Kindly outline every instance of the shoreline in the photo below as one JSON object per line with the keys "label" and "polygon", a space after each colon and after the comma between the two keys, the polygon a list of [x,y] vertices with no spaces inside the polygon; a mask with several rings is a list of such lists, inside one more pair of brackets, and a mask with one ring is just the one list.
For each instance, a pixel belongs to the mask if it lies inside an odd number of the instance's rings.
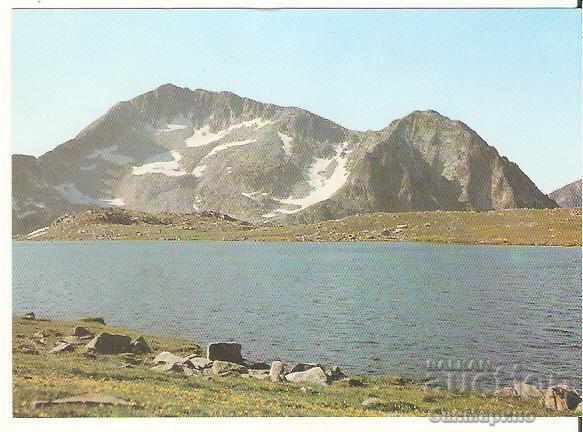
{"label": "shoreline", "polygon": [[[398,415],[428,416],[472,412],[487,414],[515,413],[525,415],[579,415],[580,407],[573,411],[558,411],[547,408],[541,394],[535,398],[512,394],[512,389],[506,386],[499,394],[481,391],[453,391],[425,386],[423,381],[387,375],[363,375],[347,376],[337,367],[321,366],[326,372],[323,382],[271,382],[267,377],[267,363],[246,360],[245,371],[232,365],[224,372],[216,372],[217,365],[225,366],[224,362],[214,361],[212,368],[201,371],[190,371],[188,376],[171,368],[152,365],[163,351],[183,356],[193,352],[199,361],[205,356],[201,345],[184,338],[149,335],[142,336],[151,349],[151,353],[87,356],[84,345],[89,339],[84,339],[82,345],[73,345],[75,338],[71,332],[81,326],[93,336],[105,332],[137,338],[143,333],[119,327],[112,327],[95,321],[26,319],[13,317],[13,375],[14,413],[16,417],[59,416],[65,410],[71,415],[123,416],[160,415],[183,416],[184,412],[168,412],[164,404],[179,406],[188,411],[187,415],[300,415],[304,416],[321,415],[343,416]],[[51,405],[53,399],[97,392],[129,401],[131,405],[93,408],[83,405]],[[54,346],[62,345],[61,340],[68,340],[72,347],[57,353],[50,353]],[[294,367],[310,365],[306,370],[316,371],[314,363],[299,363]],[[135,406],[146,407],[152,404],[157,406],[136,412]],[[195,397],[203,387],[207,396],[201,398]],[[255,402],[250,405],[245,399],[241,405],[241,398],[252,398]],[[40,410],[37,398],[47,404]],[[172,396],[158,400],[160,393]],[[230,408],[234,403],[238,406],[233,412]],[[293,374],[286,368],[289,380]],[[267,399],[269,407],[263,406]],[[216,412],[217,404],[222,407]]]}
{"label": "shoreline", "polygon": [[373,213],[311,223],[282,225],[254,225],[218,214],[153,214],[121,209],[89,209],[76,214],[61,217],[48,226],[24,234],[12,235],[13,241],[82,241],[86,240],[105,241],[109,240],[146,241],[221,241],[323,243],[387,243],[414,242],[438,244],[482,245],[547,246],[582,247],[581,209],[559,209],[545,210],[523,209],[478,212],[468,211],[440,211],[389,213]]}
{"label": "shoreline", "polygon": [[246,243],[257,244],[280,243],[284,244],[288,243],[299,244],[376,244],[380,243],[387,244],[419,244],[439,246],[464,246],[487,247],[525,247],[554,248],[581,248],[582,244],[550,244],[522,243],[494,243],[457,242],[418,240],[397,240],[393,241],[385,240],[367,240],[357,241],[337,240],[339,241],[329,240],[313,241],[258,239],[235,240],[209,239],[186,239],[182,240],[166,239],[138,239],[134,238],[128,239],[57,239],[45,240],[25,239],[14,237],[10,240],[14,243],[39,243],[43,244],[60,243],[93,242],[113,243],[118,242],[131,242],[150,243],[154,242],[183,243],[209,242],[214,243]]}

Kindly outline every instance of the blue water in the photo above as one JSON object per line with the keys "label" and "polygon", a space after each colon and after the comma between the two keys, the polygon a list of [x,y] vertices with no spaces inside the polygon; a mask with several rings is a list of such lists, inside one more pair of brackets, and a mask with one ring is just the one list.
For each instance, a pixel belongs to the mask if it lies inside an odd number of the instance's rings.
{"label": "blue water", "polygon": [[94,242],[15,242],[13,246],[13,307],[15,314],[31,310],[44,317],[70,319],[86,316],[103,316],[109,324],[129,327],[151,333],[184,336],[201,343],[217,340],[233,340],[242,343],[245,357],[261,360],[284,359],[336,364],[354,373],[386,373],[421,377],[427,373],[427,361],[486,361],[504,370],[503,380],[510,380],[512,370],[581,385],[581,249],[574,248],[438,245],[415,243],[312,243],[190,242]]}

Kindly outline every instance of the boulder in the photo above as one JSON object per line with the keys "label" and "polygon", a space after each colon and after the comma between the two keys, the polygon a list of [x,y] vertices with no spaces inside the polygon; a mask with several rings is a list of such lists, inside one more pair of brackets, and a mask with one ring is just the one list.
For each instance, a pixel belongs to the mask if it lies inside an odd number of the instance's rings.
{"label": "boulder", "polygon": [[163,363],[173,364],[180,363],[184,363],[187,359],[188,358],[181,357],[169,352],[161,352],[154,358],[153,363],[156,365]]}
{"label": "boulder", "polygon": [[546,408],[557,411],[563,411],[574,410],[581,402],[581,398],[575,389],[565,384],[561,384],[549,388],[544,391],[544,403]]}
{"label": "boulder", "polygon": [[185,359],[184,363],[190,367],[194,369],[196,369],[200,370],[208,368],[212,366],[212,362],[205,358],[201,357],[194,356],[190,356]]}
{"label": "boulder", "polygon": [[343,379],[347,377],[340,369],[338,366],[333,366],[333,367],[327,370],[326,371],[326,375],[333,381]]}
{"label": "boulder", "polygon": [[240,363],[244,360],[241,355],[241,345],[237,343],[212,343],[208,345],[207,354],[207,359],[210,361],[218,360],[220,361],[236,363]]}
{"label": "boulder", "polygon": [[86,328],[81,326],[77,326],[73,329],[72,334],[72,336],[83,337],[91,336],[94,334]]}
{"label": "boulder", "polygon": [[303,383],[321,385],[327,385],[329,379],[324,370],[320,367],[314,367],[305,371],[297,372],[293,372],[285,375],[285,379],[290,382],[299,383]]}
{"label": "boulder", "polygon": [[40,354],[40,353],[36,346],[32,343],[28,344],[26,344],[22,346],[19,348],[21,353],[28,354],[36,355]]}
{"label": "boulder", "polygon": [[66,336],[60,339],[62,343],[63,342],[69,343],[73,345],[82,345],[86,344],[90,339],[91,341],[91,337]]}
{"label": "boulder", "polygon": [[28,312],[23,315],[22,319],[27,320],[36,320],[36,318],[34,312]]}
{"label": "boulder", "polygon": [[127,363],[134,365],[139,365],[142,361],[141,359],[136,357],[135,354],[131,353],[123,353],[119,355],[119,358]]}
{"label": "boulder", "polygon": [[247,373],[249,371],[246,367],[236,363],[224,361],[214,360],[211,370],[212,374],[217,375],[243,374]]}
{"label": "boulder", "polygon": [[184,373],[184,369],[187,368],[181,363],[161,363],[151,368],[152,371],[160,372],[179,373]]}
{"label": "boulder", "polygon": [[53,354],[65,352],[70,352],[74,351],[74,345],[66,342],[63,342],[58,344],[48,352]]}
{"label": "boulder", "polygon": [[145,340],[142,336],[140,336],[132,341],[131,340],[130,347],[130,352],[137,354],[150,353],[151,349]]}
{"label": "boulder", "polygon": [[340,379],[340,383],[345,383],[347,386],[352,387],[362,387],[366,385],[360,379],[352,378],[347,378],[349,377]]}
{"label": "boulder", "polygon": [[131,339],[129,336],[118,334],[112,334],[103,332],[96,335],[86,346],[88,351],[93,351],[100,354],[116,354],[130,352],[130,347]]}
{"label": "boulder", "polygon": [[272,382],[280,382],[284,380],[285,368],[286,367],[284,363],[280,361],[273,361],[269,373],[269,377]]}
{"label": "boulder", "polygon": [[37,332],[36,331],[33,335],[32,333],[32,338],[39,339],[44,339],[49,336],[48,332],[44,331],[46,330],[42,330]]}
{"label": "boulder", "polygon": [[290,373],[301,372],[303,372],[316,367],[321,367],[321,365],[313,363],[296,363],[298,364],[294,365],[290,371]]}
{"label": "boulder", "polygon": [[522,399],[527,400],[541,398],[543,397],[543,392],[539,389],[533,385],[522,382],[513,382],[513,388],[517,396]]}
{"label": "boulder", "polygon": [[249,369],[262,370],[268,370],[270,369],[270,365],[264,362],[258,362],[252,361],[245,359],[244,358],[240,364],[241,364]]}

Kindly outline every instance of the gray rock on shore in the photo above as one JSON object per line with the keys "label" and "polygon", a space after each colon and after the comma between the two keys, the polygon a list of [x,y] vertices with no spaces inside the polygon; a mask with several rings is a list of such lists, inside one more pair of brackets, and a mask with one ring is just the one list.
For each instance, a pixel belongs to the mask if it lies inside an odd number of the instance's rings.
{"label": "gray rock on shore", "polygon": [[165,351],[160,353],[153,359],[152,363],[156,365],[163,363],[168,363],[172,364],[179,363],[184,363],[187,359],[188,358],[178,356],[172,353]]}
{"label": "gray rock on shore", "polygon": [[244,366],[237,363],[230,362],[226,361],[214,360],[211,370],[212,374],[217,375],[224,376],[234,374],[244,374],[248,373],[248,369]]}
{"label": "gray rock on shore", "polygon": [[49,351],[49,353],[54,354],[66,352],[71,352],[75,350],[74,345],[66,342],[61,342]]}
{"label": "gray rock on shore", "polygon": [[285,370],[286,366],[283,362],[279,361],[273,361],[269,373],[269,377],[272,382],[281,382],[285,380]]}
{"label": "gray rock on shore", "polygon": [[93,333],[86,328],[81,326],[77,326],[73,329],[72,334],[72,336],[80,337],[84,337],[93,336]]}
{"label": "gray rock on shore", "polygon": [[151,353],[151,349],[150,347],[147,343],[143,336],[139,336],[139,337],[131,341],[130,346],[130,352],[137,354]]}
{"label": "gray rock on shore", "polygon": [[313,367],[305,371],[297,372],[293,372],[285,375],[285,379],[290,382],[297,383],[302,383],[320,385],[324,386],[328,384],[329,378],[321,367]]}
{"label": "gray rock on shore", "polygon": [[101,354],[117,354],[130,352],[131,337],[125,335],[102,332],[95,336],[86,346],[86,350]]}
{"label": "gray rock on shore", "polygon": [[218,342],[209,344],[207,350],[207,358],[210,362],[215,360],[235,363],[239,363],[244,362],[241,353],[241,345],[237,343],[225,342]]}
{"label": "gray rock on shore", "polygon": [[297,363],[291,368],[290,373],[301,372],[303,372],[316,367],[323,367],[319,364],[315,363]]}

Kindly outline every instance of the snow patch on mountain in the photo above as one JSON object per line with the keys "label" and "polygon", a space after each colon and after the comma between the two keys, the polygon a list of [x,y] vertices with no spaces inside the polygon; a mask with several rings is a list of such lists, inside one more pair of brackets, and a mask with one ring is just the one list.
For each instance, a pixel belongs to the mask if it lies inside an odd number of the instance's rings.
{"label": "snow patch on mountain", "polygon": [[247,139],[249,140],[236,141],[219,145],[213,148],[204,158],[205,159],[214,155],[222,151],[224,151],[230,148],[235,147],[241,146],[253,143],[257,140],[253,139]]}
{"label": "snow patch on mountain", "polygon": [[210,125],[206,125],[198,129],[193,129],[193,135],[185,140],[186,147],[199,147],[208,145],[225,137],[230,133],[235,130],[243,128],[252,128],[259,129],[273,123],[273,121],[260,118],[257,118],[252,120],[242,122],[234,124],[225,129],[214,132],[210,132]]}
{"label": "snow patch on mountain", "polygon": [[202,176],[206,170],[207,166],[204,164],[202,165],[200,165],[196,166],[192,172],[192,175],[198,178]]}
{"label": "snow patch on mountain", "polygon": [[39,229],[38,229],[27,234],[27,238],[30,239],[41,236],[46,234],[49,228],[50,227],[44,227]]}
{"label": "snow patch on mountain", "polygon": [[288,156],[292,154],[292,146],[291,144],[293,140],[293,137],[287,135],[280,132],[277,133],[279,137],[282,142],[284,151]]}
{"label": "snow patch on mountain", "polygon": [[132,168],[132,174],[138,176],[148,174],[159,174],[167,176],[183,176],[188,174],[180,167],[179,161],[183,158],[178,151],[169,151],[171,152],[162,153],[150,158],[144,165],[138,166]]}
{"label": "snow patch on mountain", "polygon": [[117,207],[125,205],[123,198],[95,198],[87,195],[78,190],[75,184],[71,183],[64,183],[53,187],[58,191],[65,200],[72,204],[85,205],[89,205],[101,207]]}
{"label": "snow patch on mountain", "polygon": [[181,124],[167,124],[165,128],[160,128],[155,131],[159,134],[162,133],[170,132],[178,130],[182,130],[188,128],[189,126]]}
{"label": "snow patch on mountain", "polygon": [[266,218],[270,218],[282,214],[292,214],[303,210],[315,204],[330,198],[344,186],[349,174],[347,167],[347,143],[343,143],[335,149],[336,155],[330,159],[318,158],[313,162],[308,171],[308,183],[311,188],[310,192],[304,197],[291,197],[284,199],[274,199],[284,205],[295,207],[291,209],[287,208],[282,208],[276,209],[269,213],[262,215]]}
{"label": "snow patch on mountain", "polygon": [[[204,161],[220,152],[227,150],[230,148],[242,146],[250,144],[255,142],[255,139],[250,139],[246,140],[238,141],[227,143],[222,144],[215,147],[206,155],[202,158],[198,165],[193,169],[192,174],[193,175],[198,178],[202,176],[205,172],[207,168],[207,164]],[[228,169],[227,173],[229,174],[232,172]]]}
{"label": "snow patch on mountain", "polygon": [[118,165],[126,165],[135,162],[134,159],[128,156],[116,153],[119,147],[116,145],[96,150],[94,152],[87,156],[87,159],[96,159],[98,158],[109,162]]}

